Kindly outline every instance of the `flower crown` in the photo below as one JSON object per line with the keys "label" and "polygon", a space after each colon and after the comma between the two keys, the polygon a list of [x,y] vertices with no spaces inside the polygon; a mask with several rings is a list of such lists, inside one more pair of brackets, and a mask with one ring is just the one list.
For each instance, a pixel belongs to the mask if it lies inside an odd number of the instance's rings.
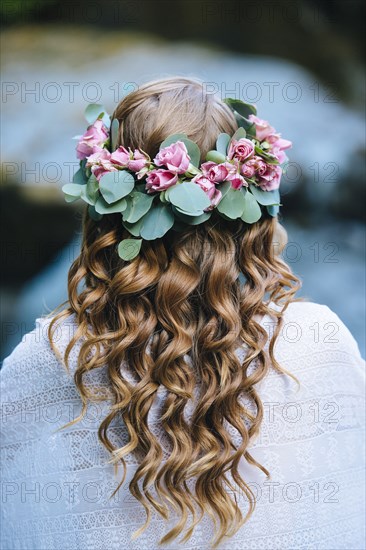
{"label": "flower crown", "polygon": [[233,220],[239,218],[250,225],[261,219],[263,206],[272,217],[278,214],[280,203],[279,187],[284,164],[287,160],[285,152],[293,143],[282,138],[268,122],[258,118],[254,106],[235,99],[228,98],[223,101],[230,107],[236,118],[239,128],[232,137],[223,132],[217,138],[216,149],[208,152],[205,163],[200,164],[201,153],[198,146],[184,134],[171,135],[161,143],[158,153],[153,160],[141,149],[132,150],[123,146],[116,147],[119,131],[119,123],[116,118],[112,122],[102,105],[92,104],[86,108],[85,115],[89,125],[83,136],[78,136],[77,157],[80,161],[80,169],[74,174],[73,182],[62,187],[67,202],[72,202],[80,198],[88,204],[89,215],[98,222],[104,214],[121,213],[123,225],[134,238],[122,240],[118,246],[118,255],[125,260],[131,260],[138,255],[143,239],[150,240],[161,238],[170,228],[179,231],[190,225],[200,224],[209,219],[214,208],[225,219]]}

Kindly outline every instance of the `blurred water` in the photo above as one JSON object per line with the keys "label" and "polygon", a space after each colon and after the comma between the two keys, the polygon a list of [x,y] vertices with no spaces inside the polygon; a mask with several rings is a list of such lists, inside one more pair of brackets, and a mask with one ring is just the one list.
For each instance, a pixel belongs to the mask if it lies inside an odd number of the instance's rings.
{"label": "blurred water", "polygon": [[[102,102],[110,112],[122,96],[149,79],[176,74],[200,77],[205,81],[207,90],[218,93],[222,97],[234,97],[256,103],[261,117],[268,120],[294,143],[290,160],[299,164],[288,173],[293,186],[301,185],[307,180],[309,197],[314,206],[326,203],[336,183],[354,175],[351,160],[358,151],[364,150],[364,126],[360,115],[339,102],[321,86],[311,74],[293,63],[269,57],[239,55],[183,43],[168,44],[146,37],[134,37],[126,34],[100,33],[78,29],[44,28],[35,33],[25,29],[8,29],[3,39],[8,45],[2,61],[4,89],[2,130],[7,139],[1,141],[2,161],[15,164],[16,178],[25,184],[53,185],[59,188],[70,179],[68,163],[75,161],[75,143],[71,137],[84,131],[83,111],[87,103],[93,101]],[[302,294],[333,309],[352,331],[365,355],[365,299],[364,248],[365,236],[363,226],[351,222],[311,224],[311,211],[305,214],[310,223],[307,229],[302,228],[293,220],[287,224],[290,242],[286,259],[294,270],[304,279]],[[5,356],[20,339],[22,333],[33,328],[35,317],[59,304],[66,298],[66,275],[77,243],[72,243],[73,252],[66,248],[56,261],[26,285],[19,299],[10,295],[5,318],[8,323],[15,323],[6,336],[3,351]]]}
{"label": "blurred water", "polygon": [[[104,104],[111,112],[121,97],[142,83],[153,78],[177,74],[200,77],[205,82],[206,90],[222,97],[236,97],[256,104],[261,118],[267,119],[294,143],[290,160],[299,164],[299,168],[293,167],[289,174],[291,180],[298,185],[304,178],[313,181],[311,197],[315,191],[314,201],[323,200],[341,173],[350,170],[349,160],[356,151],[365,148],[364,124],[359,114],[344,105],[306,70],[288,61],[269,57],[235,54],[185,43],[168,44],[148,37],[132,37],[127,34],[102,33],[98,35],[81,29],[43,28],[30,36],[26,30],[8,30],[3,39],[9,45],[2,59],[3,82],[8,83],[3,104],[3,132],[8,138],[2,142],[2,158],[8,162],[25,163],[30,169],[39,161],[41,168],[52,162],[61,167],[43,171],[39,183],[60,185],[69,179],[69,167],[65,163],[75,160],[75,142],[70,138],[85,131],[83,112],[87,103],[95,100]],[[35,175],[28,173],[24,183],[34,183]]]}

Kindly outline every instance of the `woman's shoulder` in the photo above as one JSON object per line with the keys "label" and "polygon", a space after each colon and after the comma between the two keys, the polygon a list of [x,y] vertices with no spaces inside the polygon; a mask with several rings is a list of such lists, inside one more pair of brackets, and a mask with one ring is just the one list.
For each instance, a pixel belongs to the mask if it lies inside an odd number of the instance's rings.
{"label": "woman's shoulder", "polygon": [[[48,378],[57,376],[66,378],[68,376],[66,370],[61,364],[60,360],[52,349],[48,336],[48,329],[53,317],[43,317],[35,319],[35,326],[33,330],[25,334],[19,343],[13,350],[4,360],[0,372],[1,383],[3,391],[7,388],[16,392],[22,384],[27,387],[32,383],[36,384],[41,382]],[[62,355],[74,332],[76,327],[74,316],[72,314],[58,323],[54,336],[54,340],[56,347]]]}
{"label": "woman's shoulder", "polygon": [[310,362],[312,357],[315,362],[319,361],[342,362],[351,363],[358,366],[364,371],[365,363],[361,355],[359,347],[353,335],[338,314],[326,305],[308,301],[295,301],[290,303],[283,313],[283,321],[278,338],[277,351],[287,356],[293,355],[299,359],[305,355]]}

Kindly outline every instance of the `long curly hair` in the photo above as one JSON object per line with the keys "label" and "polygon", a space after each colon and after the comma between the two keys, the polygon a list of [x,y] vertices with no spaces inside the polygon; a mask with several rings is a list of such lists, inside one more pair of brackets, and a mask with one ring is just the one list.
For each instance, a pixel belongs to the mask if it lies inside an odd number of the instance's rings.
{"label": "long curly hair", "polygon": [[[255,506],[254,494],[237,469],[242,457],[268,475],[268,470],[250,455],[249,444],[259,431],[263,416],[263,405],[255,387],[266,375],[271,367],[285,373],[274,357],[274,346],[281,327],[283,313],[301,284],[279,255],[286,242],[286,235],[276,219],[264,214],[258,222],[249,225],[240,220],[228,221],[214,212],[209,220],[180,232],[170,231],[160,239],[144,241],[139,255],[129,263],[117,255],[117,244],[128,235],[118,214],[104,216],[100,222],[93,221],[85,212],[81,252],[70,268],[68,279],[68,306],[52,318],[49,329],[51,346],[57,352],[54,335],[58,322],[74,313],[78,328],[63,354],[63,361],[68,369],[71,350],[81,340],[74,380],[82,401],[82,413],[70,425],[84,417],[89,403],[103,398],[85,384],[85,375],[95,369],[107,369],[111,402],[110,412],[101,422],[98,433],[101,442],[111,454],[111,463],[123,465],[123,477],[113,494],[119,490],[126,476],[125,455],[138,452],[141,459],[129,485],[130,492],[146,509],[146,522],[134,535],[139,536],[149,525],[152,507],[167,520],[170,506],[179,514],[180,520],[158,543],[163,544],[175,539],[183,532],[191,513],[193,520],[182,541],[187,541],[205,512],[220,522],[213,545],[218,545],[224,537],[233,535],[252,514]],[[226,105],[213,95],[204,93],[203,85],[198,80],[176,77],[148,83],[128,95],[120,103],[112,116],[120,121],[119,143],[140,148],[152,156],[157,153],[159,145],[169,134],[182,132],[199,145],[203,156],[213,147],[219,132],[233,133],[238,128],[233,114]],[[166,395],[160,419],[169,447],[168,459],[163,460],[163,444],[153,433],[148,421],[149,412],[161,385],[166,389]],[[124,423],[130,440],[121,447],[111,441],[110,431],[112,422]],[[267,346],[268,334],[258,321],[266,313],[277,318],[276,327]],[[241,490],[248,500],[248,510],[245,515],[227,490]],[[134,371],[136,383],[127,380],[121,367],[123,360]],[[185,417],[185,408],[196,392],[191,420]],[[248,351],[242,363],[235,351],[244,343]],[[240,435],[240,445],[234,444],[229,428],[234,428]],[[243,395],[254,407],[254,415],[242,402]],[[270,307],[271,301],[282,306],[275,309]],[[189,488],[189,480],[194,480],[194,491]],[[154,486],[156,497],[149,489]]]}

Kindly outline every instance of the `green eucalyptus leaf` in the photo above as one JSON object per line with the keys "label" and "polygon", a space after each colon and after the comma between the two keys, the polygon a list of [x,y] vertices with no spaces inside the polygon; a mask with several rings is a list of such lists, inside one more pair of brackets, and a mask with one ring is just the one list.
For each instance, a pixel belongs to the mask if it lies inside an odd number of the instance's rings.
{"label": "green eucalyptus leaf", "polygon": [[192,141],[188,139],[187,138],[184,142],[187,148],[188,154],[191,160],[190,161],[193,166],[198,167],[200,163],[201,152],[197,144]]}
{"label": "green eucalyptus leaf", "polygon": [[246,132],[244,128],[240,127],[234,134],[231,139],[232,141],[235,140],[239,140],[242,138],[246,138]]}
{"label": "green eucalyptus leaf", "polygon": [[170,202],[169,197],[169,195],[172,190],[182,184],[181,183],[180,181],[179,183],[175,184],[174,185],[170,187],[165,190],[164,191],[164,200],[161,202]]}
{"label": "green eucalyptus leaf", "polygon": [[278,189],[271,191],[264,191],[252,184],[250,184],[250,190],[253,195],[259,204],[267,206],[270,205],[278,205],[280,202],[280,194]]}
{"label": "green eucalyptus leaf", "polygon": [[199,185],[193,182],[186,181],[170,188],[168,196],[169,201],[177,207],[187,213],[194,213],[197,215],[201,214],[204,209],[210,206],[211,202],[207,195]]}
{"label": "green eucalyptus leaf", "polygon": [[122,225],[134,236],[136,237],[140,236],[140,232],[142,227],[143,219],[142,217],[141,219],[134,223],[130,223],[128,222],[122,221]]}
{"label": "green eucalyptus leaf", "polygon": [[178,134],[173,134],[167,137],[160,145],[159,150],[161,150],[166,147],[177,142],[178,141],[182,141],[186,146],[191,162],[193,166],[197,167],[199,166],[201,154],[198,145],[192,141],[184,134],[176,133]]}
{"label": "green eucalyptus leaf", "polygon": [[244,210],[240,218],[245,222],[250,224],[254,223],[260,219],[262,214],[261,209],[259,205],[254,196],[253,196],[250,191],[242,190],[242,194],[244,198]]}
{"label": "green eucalyptus leaf", "polygon": [[94,206],[98,198],[99,194],[99,183],[95,176],[92,174],[88,180],[87,184],[82,187],[82,189],[80,197],[86,202],[90,205]]}
{"label": "green eucalyptus leaf", "polygon": [[249,120],[236,113],[235,112],[235,117],[237,121],[239,127],[243,128],[246,132],[247,136],[248,138],[248,136],[256,138],[256,127],[254,123],[253,123]]}
{"label": "green eucalyptus leaf", "polygon": [[279,205],[268,205],[270,206],[266,206],[267,212],[268,212],[270,216],[275,217],[278,215],[279,211]]}
{"label": "green eucalyptus leaf", "polygon": [[72,195],[65,194],[64,198],[67,203],[71,203],[76,201],[81,197],[76,196],[72,196]]}
{"label": "green eucalyptus leaf", "polygon": [[147,240],[153,240],[161,237],[174,225],[174,216],[170,206],[162,203],[158,203],[152,207],[141,219],[142,224],[140,232],[141,237]]}
{"label": "green eucalyptus leaf", "polygon": [[240,100],[232,98],[225,98],[223,101],[230,106],[230,108],[234,110],[238,113],[244,118],[248,118],[250,114],[252,114],[256,115],[257,113],[256,107],[254,105],[246,103]]}
{"label": "green eucalyptus leaf", "polygon": [[225,155],[224,155],[218,151],[214,150],[212,150],[207,153],[206,158],[207,161],[211,161],[216,163],[219,164],[225,162],[226,158]]}
{"label": "green eucalyptus leaf", "polygon": [[226,156],[229,143],[230,143],[231,138],[228,134],[224,133],[220,133],[218,137],[216,143],[216,148],[218,152],[225,156]]}
{"label": "green eucalyptus leaf", "polygon": [[135,183],[134,177],[128,171],[124,170],[120,170],[118,171],[108,172],[100,178],[99,184],[101,193],[106,202],[110,204],[116,202],[130,193],[134,187]]}
{"label": "green eucalyptus leaf", "polygon": [[192,225],[197,225],[204,222],[210,218],[212,214],[212,211],[207,212],[203,212],[201,215],[195,216],[188,215],[177,208],[173,206],[172,205],[173,212],[177,215],[178,219],[187,224]]}
{"label": "green eucalyptus leaf", "polygon": [[120,258],[124,260],[129,261],[136,257],[139,253],[141,248],[142,239],[124,239],[119,243],[118,248],[118,254]]}
{"label": "green eucalyptus leaf", "polygon": [[232,186],[230,181],[226,181],[224,182],[216,185],[216,188],[220,191],[222,195],[222,199],[224,197]]}
{"label": "green eucalyptus leaf", "polygon": [[204,212],[203,210],[193,211],[186,211],[177,207],[174,207],[176,211],[177,211],[183,214],[183,215],[193,218],[191,217],[196,217],[203,214]]}
{"label": "green eucalyptus leaf", "polygon": [[89,124],[93,124],[98,118],[102,119],[104,124],[108,127],[110,123],[110,119],[106,112],[106,110],[103,105],[99,104],[94,104],[94,103],[88,105],[85,110],[85,117],[87,121]]}
{"label": "green eucalyptus leaf", "polygon": [[251,125],[245,128],[247,133],[248,138],[249,137],[256,138],[256,128],[255,124],[251,124]]}
{"label": "green eucalyptus leaf", "polygon": [[166,197],[166,193],[165,191],[161,191],[160,193],[159,191],[159,197],[160,201],[164,203],[168,203],[169,202]]}
{"label": "green eucalyptus leaf", "polygon": [[123,213],[127,206],[127,200],[124,198],[121,199],[112,204],[106,202],[101,195],[96,202],[95,207],[96,212],[100,214]]}
{"label": "green eucalyptus leaf", "polygon": [[75,173],[73,177],[73,183],[82,185],[87,183],[87,179],[86,176],[85,171],[83,168],[79,168]]}
{"label": "green eucalyptus leaf", "polygon": [[241,189],[237,190],[231,187],[224,196],[218,204],[217,208],[219,212],[223,213],[231,219],[236,219],[242,215],[243,211],[245,202],[243,193],[239,190]]}
{"label": "green eucalyptus leaf", "polygon": [[111,142],[110,149],[112,153],[116,150],[118,141],[119,133],[119,122],[116,118],[111,122],[110,135]]}
{"label": "green eucalyptus leaf", "polygon": [[154,199],[154,195],[150,195],[133,190],[127,199],[127,207],[123,215],[123,219],[129,223],[133,223],[139,220],[150,208]]}
{"label": "green eucalyptus leaf", "polygon": [[67,195],[79,198],[81,194],[81,192],[84,186],[79,184],[72,183],[69,183],[64,185],[63,184],[62,191]]}
{"label": "green eucalyptus leaf", "polygon": [[173,134],[168,136],[160,145],[159,150],[161,150],[166,147],[170,146],[172,144],[177,142],[178,141],[182,141],[186,139],[188,139],[186,134],[180,133],[176,133],[178,134]]}
{"label": "green eucalyptus leaf", "polygon": [[95,221],[99,221],[103,216],[97,212],[96,211],[94,206],[90,205],[89,205],[88,209],[88,213],[91,218]]}
{"label": "green eucalyptus leaf", "polygon": [[278,165],[279,163],[278,159],[273,155],[268,153],[265,151],[260,147],[256,145],[255,146],[255,152],[260,156],[269,164],[273,164]]}

